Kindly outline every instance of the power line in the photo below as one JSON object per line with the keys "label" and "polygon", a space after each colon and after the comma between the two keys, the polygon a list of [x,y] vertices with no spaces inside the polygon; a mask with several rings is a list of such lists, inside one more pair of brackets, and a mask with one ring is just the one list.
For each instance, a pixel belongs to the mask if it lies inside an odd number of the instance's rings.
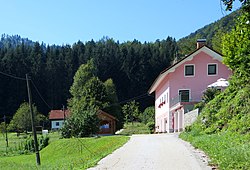
{"label": "power line", "polygon": [[120,104],[132,101],[133,100],[137,100],[143,98],[145,98],[147,94],[148,97],[148,93],[144,93],[144,94],[131,98],[120,102],[117,104]]}
{"label": "power line", "polygon": [[52,108],[45,100],[42,96],[38,89],[35,85],[35,84],[31,79],[31,82],[39,96],[42,100],[47,106],[48,108],[52,110]]}
{"label": "power line", "polygon": [[121,104],[129,102],[133,100],[137,100],[147,97],[152,96],[147,93],[143,93],[145,94],[142,94],[138,96],[128,99],[124,100],[123,101],[111,104],[101,109],[104,109],[112,106]]}
{"label": "power line", "polygon": [[26,79],[24,78],[19,77],[9,74],[5,73],[0,71],[0,75],[1,74],[5,76],[9,77],[20,80],[26,81]]}
{"label": "power line", "polygon": [[[53,109],[52,108],[44,99],[39,91],[35,85],[35,84],[30,78],[29,81],[30,79],[32,83],[35,88],[35,89],[37,92],[39,96],[42,100],[47,106],[49,109]],[[20,80],[26,81],[26,78],[23,78],[19,77],[9,74],[5,73],[0,71],[0,75],[1,74],[8,77]]]}

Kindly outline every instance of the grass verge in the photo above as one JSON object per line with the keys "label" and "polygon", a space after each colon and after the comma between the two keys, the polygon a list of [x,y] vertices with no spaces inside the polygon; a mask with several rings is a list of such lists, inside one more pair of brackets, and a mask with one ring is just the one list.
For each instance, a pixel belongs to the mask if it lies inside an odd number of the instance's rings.
{"label": "grass verge", "polygon": [[212,135],[204,134],[200,134],[198,135],[194,133],[190,132],[183,132],[180,136],[180,138],[190,142],[193,146],[202,150],[206,153],[207,153],[211,160],[210,164],[213,165],[217,166],[222,170],[239,169],[243,169],[245,170],[250,169],[250,134],[246,135],[243,135],[227,132],[222,133],[218,134],[210,134]]}
{"label": "grass verge", "polygon": [[121,135],[125,135],[129,136],[133,134],[150,134],[150,130],[148,126],[142,123],[136,122],[135,121],[132,125],[132,123],[128,123],[124,125],[124,130],[119,134]]}
{"label": "grass verge", "polygon": [[36,161],[35,154],[29,155],[24,155],[8,157],[0,157],[0,162],[1,168],[6,170],[11,169],[16,169],[20,170],[25,169],[25,170],[30,169],[86,169],[90,167],[95,165],[98,161],[118,148],[127,142],[129,138],[125,136],[106,136],[108,137],[92,138],[81,138],[63,139],[57,140],[51,143],[45,148],[40,152],[41,158],[41,166],[36,166]]}

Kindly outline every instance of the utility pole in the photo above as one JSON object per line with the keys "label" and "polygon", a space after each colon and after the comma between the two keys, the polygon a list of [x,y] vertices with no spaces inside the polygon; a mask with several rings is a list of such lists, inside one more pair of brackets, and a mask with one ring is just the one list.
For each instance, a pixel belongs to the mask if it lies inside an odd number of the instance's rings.
{"label": "utility pole", "polygon": [[[8,136],[7,131],[6,118],[6,117],[4,114],[4,120],[5,126],[6,140],[6,145],[8,148],[8,137],[7,134]],[[7,148],[6,149],[7,151]]]}
{"label": "utility pole", "polygon": [[65,107],[66,106],[62,105],[63,106],[62,110],[63,110],[64,117],[63,118],[65,123]]}
{"label": "utility pole", "polygon": [[35,147],[34,145],[36,155],[36,159],[37,165],[38,165],[42,164],[40,162],[40,157],[38,147],[37,136],[35,127],[34,122],[34,116],[32,104],[32,98],[31,94],[30,85],[29,83],[30,79],[27,73],[26,76],[27,88],[28,92],[29,104],[30,109],[31,119],[32,130],[34,138],[34,143]]}

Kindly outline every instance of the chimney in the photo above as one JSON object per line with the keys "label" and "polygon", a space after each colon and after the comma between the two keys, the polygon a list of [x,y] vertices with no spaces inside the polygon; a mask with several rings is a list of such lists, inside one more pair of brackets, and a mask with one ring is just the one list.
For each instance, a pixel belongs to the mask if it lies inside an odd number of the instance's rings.
{"label": "chimney", "polygon": [[197,49],[198,49],[204,46],[205,44],[206,46],[206,39],[197,39]]}

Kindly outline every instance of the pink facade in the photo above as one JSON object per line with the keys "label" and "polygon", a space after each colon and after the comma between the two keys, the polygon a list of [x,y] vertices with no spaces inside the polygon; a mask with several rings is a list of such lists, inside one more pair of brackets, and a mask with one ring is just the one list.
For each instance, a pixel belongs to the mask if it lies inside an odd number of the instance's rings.
{"label": "pink facade", "polygon": [[[208,85],[214,82],[220,78],[228,79],[228,78],[232,72],[221,62],[222,56],[216,52],[212,50],[206,46],[203,46],[195,51],[195,52],[186,57],[161,73],[150,88],[149,93],[155,92],[155,116],[156,132],[168,132],[179,131],[184,128],[184,116],[185,112],[192,110],[194,104],[200,101],[203,93],[206,89]],[[189,74],[189,69],[191,71]]]}

